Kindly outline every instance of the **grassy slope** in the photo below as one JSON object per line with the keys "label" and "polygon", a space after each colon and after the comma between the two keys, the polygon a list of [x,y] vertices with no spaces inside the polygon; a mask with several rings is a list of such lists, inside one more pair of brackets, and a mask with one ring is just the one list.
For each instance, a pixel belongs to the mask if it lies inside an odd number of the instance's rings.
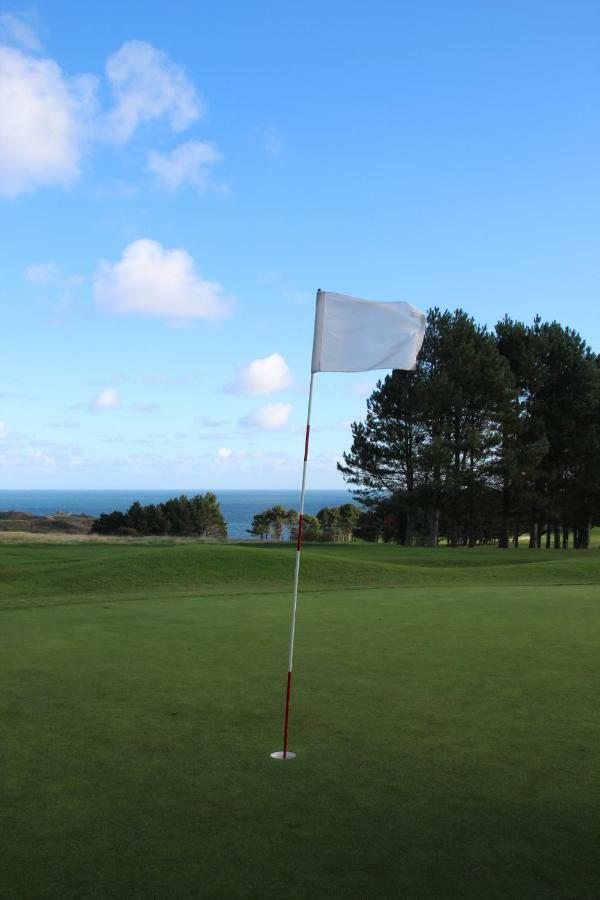
{"label": "grassy slope", "polygon": [[0,612],[0,728],[3,739],[0,828],[3,838],[0,897],[58,897],[381,898],[592,898],[600,880],[597,836],[600,825],[600,655],[598,651],[600,554],[475,551],[404,551],[387,547],[307,548],[299,619],[292,735],[298,759],[286,765],[271,761],[268,753],[279,746],[292,553],[282,548],[97,545],[17,547],[0,546],[2,594],[7,608]]}
{"label": "grassy slope", "polygon": [[[174,544],[166,542],[60,544],[56,543],[15,543],[0,545],[0,606],[11,606],[98,601],[107,596],[124,599],[167,598],[219,594],[276,592],[289,590],[294,548],[288,545],[238,545]],[[572,551],[500,551],[496,548],[459,549],[453,550],[405,549],[387,545],[319,545],[306,545],[302,563],[302,584],[304,589],[399,587],[427,585],[600,583],[600,553]]]}

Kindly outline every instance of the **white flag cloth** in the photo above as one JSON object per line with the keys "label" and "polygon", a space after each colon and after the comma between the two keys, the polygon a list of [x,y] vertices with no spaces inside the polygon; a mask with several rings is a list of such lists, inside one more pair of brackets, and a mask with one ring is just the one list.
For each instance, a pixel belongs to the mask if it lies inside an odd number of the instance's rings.
{"label": "white flag cloth", "polygon": [[415,368],[417,355],[423,342],[426,322],[425,314],[406,302],[375,302],[334,293],[319,291],[317,297],[312,365],[312,371],[350,372],[383,369],[400,369],[411,370]]}

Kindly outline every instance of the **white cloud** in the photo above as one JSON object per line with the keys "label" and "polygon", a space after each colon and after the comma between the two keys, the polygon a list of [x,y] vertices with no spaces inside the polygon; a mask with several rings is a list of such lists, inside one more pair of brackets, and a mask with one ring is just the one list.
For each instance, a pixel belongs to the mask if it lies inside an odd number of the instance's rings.
{"label": "white cloud", "polygon": [[2,13],[0,16],[0,28],[7,36],[9,40],[20,45],[26,49],[32,51],[37,51],[41,50],[41,43],[33,28],[25,21],[21,18],[10,13]]}
{"label": "white cloud", "polygon": [[210,166],[221,160],[221,155],[213,144],[209,142],[190,141],[180,145],[170,153],[162,154],[156,151],[150,151],[148,155],[148,169],[155,174],[163,185],[170,189],[176,189],[187,183],[192,185],[202,192],[206,191],[210,185]]}
{"label": "white cloud", "polygon": [[106,61],[106,73],[115,97],[116,105],[107,118],[110,136],[117,142],[127,141],[141,123],[155,119],[166,118],[173,130],[182,131],[193,121],[199,118],[203,112],[202,103],[194,86],[181,67],[171,61],[164,52],[143,41],[135,40],[127,42]]}
{"label": "white cloud", "polygon": [[218,449],[217,454],[217,458],[223,460],[221,459],[226,459],[232,456],[233,451],[231,449],[223,447]]}
{"label": "white cloud", "polygon": [[278,353],[274,353],[269,356],[252,361],[249,365],[238,368],[233,382],[226,386],[225,390],[231,393],[248,394],[268,394],[285,389],[292,383],[291,373],[283,356]]}
{"label": "white cloud", "polygon": [[5,439],[7,435],[7,431],[5,425],[3,421],[0,421],[0,439]]}
{"label": "white cloud", "polygon": [[[181,131],[203,114],[203,105],[195,87],[183,70],[162,51],[143,41],[131,41],[124,44],[106,61],[106,74],[113,97],[112,107],[103,112],[97,102],[98,78],[84,74],[68,77],[55,60],[32,55],[41,48],[37,36],[26,22],[8,13],[0,14],[0,29],[26,50],[0,45],[0,195],[13,196],[42,185],[69,185],[79,176],[84,149],[95,142],[108,141],[121,144],[129,139],[141,124],[155,120],[165,120],[173,131]],[[176,187],[187,181],[204,191],[207,187],[208,167],[220,159],[217,149],[209,142],[188,142],[169,154],[150,153],[149,166],[165,184]],[[135,190],[128,185],[127,192]]]}
{"label": "white cloud", "polygon": [[124,249],[121,259],[116,263],[102,262],[94,282],[94,295],[97,303],[109,311],[120,314],[131,314],[168,317],[172,319],[190,319],[197,318],[214,319],[226,316],[231,313],[231,302],[223,293],[223,288],[218,282],[203,280],[197,271],[195,261],[189,253],[182,249],[166,249],[158,242],[148,239],[140,239],[130,244]]}
{"label": "white cloud", "polygon": [[34,58],[10,47],[0,47],[0,195],[13,196],[38,186],[56,183],[67,185],[78,176],[87,119],[94,107],[96,80],[91,76],[83,75],[73,78],[66,78],[54,60]]}
{"label": "white cloud", "polygon": [[284,428],[288,425],[290,413],[292,409],[292,405],[288,403],[277,402],[266,405],[257,409],[248,415],[240,419],[240,424],[244,427],[268,430],[272,430]]}
{"label": "white cloud", "polygon": [[91,400],[89,409],[92,411],[100,411],[117,408],[119,405],[119,399],[118,394],[115,388],[110,387],[104,389]]}

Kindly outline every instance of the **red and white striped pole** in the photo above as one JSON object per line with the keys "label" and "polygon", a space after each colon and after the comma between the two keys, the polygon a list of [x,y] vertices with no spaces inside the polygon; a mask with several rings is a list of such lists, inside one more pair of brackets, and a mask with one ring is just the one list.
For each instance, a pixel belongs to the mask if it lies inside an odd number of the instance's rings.
{"label": "red and white striped pole", "polygon": [[289,646],[287,684],[285,706],[284,725],[283,750],[274,752],[270,755],[276,759],[291,759],[297,755],[288,749],[288,738],[293,662],[294,641],[296,617],[302,538],[306,477],[308,456],[313,389],[314,371],[311,375],[309,393],[304,456],[301,493],[296,552],[292,600]]}

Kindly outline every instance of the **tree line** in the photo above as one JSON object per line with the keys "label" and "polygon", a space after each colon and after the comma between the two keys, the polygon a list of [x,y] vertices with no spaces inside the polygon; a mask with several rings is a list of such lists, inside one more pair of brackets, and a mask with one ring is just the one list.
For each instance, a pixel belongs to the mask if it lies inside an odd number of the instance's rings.
{"label": "tree line", "polygon": [[196,536],[223,539],[227,537],[227,527],[215,493],[208,492],[203,495],[197,495],[190,498],[184,495],[156,505],[152,504],[143,506],[136,500],[125,513],[117,511],[102,514],[92,523],[91,532],[106,535],[137,536],[167,535],[176,536]]}
{"label": "tree line", "polygon": [[[361,515],[361,508],[349,502],[337,507],[324,507],[315,515],[303,515],[303,538],[308,541],[328,541],[337,542],[352,541],[354,532]],[[292,541],[297,540],[298,522],[298,512],[294,509],[287,509],[279,504],[255,515],[248,533],[263,540],[270,540],[280,541],[286,539]]]}
{"label": "tree line", "polygon": [[588,548],[591,526],[600,520],[600,359],[574,330],[536,317],[531,326],[505,317],[491,332],[460,309],[453,312],[433,308],[428,314],[424,343],[414,372],[394,371],[379,381],[367,403],[365,420],[352,423],[352,443],[338,467],[366,509],[360,524],[361,536],[374,540],[381,536],[405,544],[437,544],[443,538],[452,546],[495,542],[502,548],[519,542],[519,534],[528,533],[530,546]]}

